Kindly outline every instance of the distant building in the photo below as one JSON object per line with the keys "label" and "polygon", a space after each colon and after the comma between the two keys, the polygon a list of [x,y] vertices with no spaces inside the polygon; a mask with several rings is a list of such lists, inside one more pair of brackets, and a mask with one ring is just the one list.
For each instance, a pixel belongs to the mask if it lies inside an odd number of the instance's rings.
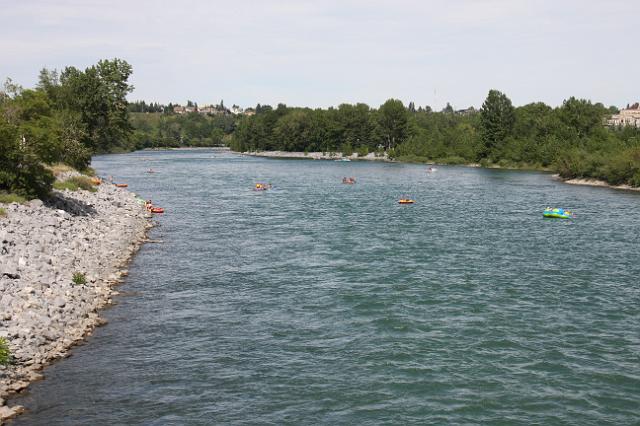
{"label": "distant building", "polygon": [[455,111],[456,114],[465,116],[472,115],[477,112],[475,108],[473,106],[469,107],[470,108]]}
{"label": "distant building", "polygon": [[636,102],[628,108],[621,110],[619,114],[613,114],[607,121],[608,126],[632,126],[640,128],[640,103]]}
{"label": "distant building", "polygon": [[205,115],[227,115],[231,114],[236,115],[255,115],[255,111],[252,107],[245,110],[235,104],[230,110],[221,105],[185,106],[175,105],[177,106],[173,106],[172,111],[176,114],[194,113],[195,112]]}
{"label": "distant building", "polygon": [[206,106],[200,107],[198,108],[198,112],[202,114],[211,114],[215,113],[215,109],[213,106],[209,105],[204,105]]}

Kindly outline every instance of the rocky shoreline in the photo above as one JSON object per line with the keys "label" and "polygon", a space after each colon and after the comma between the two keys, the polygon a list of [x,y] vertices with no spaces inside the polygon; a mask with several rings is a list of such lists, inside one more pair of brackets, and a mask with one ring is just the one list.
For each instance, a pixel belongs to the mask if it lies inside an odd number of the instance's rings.
{"label": "rocky shoreline", "polygon": [[244,152],[240,154],[245,155],[271,158],[294,159],[330,160],[350,159],[348,160],[380,161],[390,161],[386,153],[382,156],[376,156],[375,153],[370,153],[365,156],[360,157],[356,152],[350,155],[344,155],[339,152],[299,152],[277,151],[256,151],[254,152]]}
{"label": "rocky shoreline", "polygon": [[[270,151],[257,151],[253,152],[241,152],[242,155],[270,158],[293,159],[333,160],[339,160],[343,158],[351,160],[380,161],[389,162],[394,162],[386,156],[386,152],[384,156],[377,156],[373,153],[369,153],[367,156],[359,157],[356,153],[346,156],[339,152],[334,153],[324,152],[310,152],[306,153],[302,152]],[[604,187],[614,189],[636,191],[640,191],[640,188],[627,185],[612,185],[602,180],[581,178],[569,179],[564,179],[555,173],[552,177],[568,184]],[[478,168],[483,167],[478,163],[470,163],[460,165],[465,167]],[[491,169],[503,169],[505,168],[494,165],[487,167]],[[443,163],[434,162],[423,164],[444,165],[448,165]],[[523,170],[515,168],[511,170]]]}
{"label": "rocky shoreline", "polygon": [[[96,192],[82,191],[55,191],[51,199],[45,202],[35,200],[23,205],[15,203],[4,205],[6,216],[0,218],[0,338],[7,340],[12,357],[12,363],[7,366],[0,365],[0,424],[23,411],[22,407],[5,405],[7,397],[24,389],[31,382],[42,378],[41,370],[54,360],[66,357],[71,347],[89,335],[94,328],[104,324],[97,311],[111,303],[111,297],[118,293],[112,288],[128,273],[125,268],[129,260],[146,238],[147,231],[151,226],[150,215],[130,191],[107,184],[101,184]],[[85,274],[86,284],[73,284],[73,273]]]}
{"label": "rocky shoreline", "polygon": [[553,177],[560,180],[565,183],[575,185],[580,185],[602,187],[613,189],[633,191],[640,191],[640,188],[627,185],[612,185],[606,182],[601,180],[584,178],[564,179],[557,175],[553,175]]}

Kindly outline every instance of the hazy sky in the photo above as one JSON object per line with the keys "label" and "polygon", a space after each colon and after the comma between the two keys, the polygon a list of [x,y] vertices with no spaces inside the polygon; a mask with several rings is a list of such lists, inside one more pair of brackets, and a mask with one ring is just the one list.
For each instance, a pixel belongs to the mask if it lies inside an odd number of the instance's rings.
{"label": "hazy sky", "polygon": [[517,106],[539,100],[555,106],[571,95],[620,106],[640,100],[640,47],[640,0],[551,0],[529,1],[508,0],[390,1],[367,0],[269,1],[174,1],[66,0],[60,1],[0,0],[0,79],[8,76],[25,87],[34,86],[41,67],[56,68],[72,65],[83,68],[103,58],[121,57],[132,65],[135,90],[130,98],[150,101],[216,103],[223,99],[226,105],[252,106],[258,103],[321,107],[362,101],[376,107],[390,96],[439,109],[449,102],[456,108],[480,106],[490,88],[504,91]]}

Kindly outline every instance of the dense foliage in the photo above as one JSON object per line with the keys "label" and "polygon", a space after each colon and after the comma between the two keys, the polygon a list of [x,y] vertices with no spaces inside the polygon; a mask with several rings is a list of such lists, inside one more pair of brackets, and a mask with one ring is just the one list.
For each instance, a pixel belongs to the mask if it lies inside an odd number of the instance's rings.
{"label": "dense foliage", "polygon": [[235,117],[228,115],[207,115],[196,113],[180,114],[148,113],[130,113],[130,121],[134,130],[131,140],[131,149],[138,149],[168,147],[205,147],[222,145],[235,128]]}
{"label": "dense foliage", "polygon": [[[221,101],[212,113],[194,113],[174,114],[174,106],[140,101],[128,103],[125,96],[133,89],[127,82],[132,70],[124,60],[101,60],[83,71],[70,66],[60,72],[42,69],[36,89],[25,90],[8,80],[0,92],[0,193],[12,192],[27,197],[43,197],[47,195],[54,179],[46,164],[64,163],[81,170],[89,166],[91,154],[165,147],[230,145],[236,151],[268,150],[341,152],[345,154],[387,153],[390,157],[406,161],[424,161],[453,164],[476,163],[486,166],[519,167],[554,170],[564,177],[585,177],[602,179],[614,184],[640,185],[640,129],[630,127],[610,128],[604,125],[605,118],[617,110],[586,100],[571,98],[555,109],[539,102],[515,108],[505,94],[491,89],[479,112],[473,108],[456,112],[449,103],[441,112],[391,99],[376,109],[362,103],[326,109],[292,108],[280,103],[275,109],[268,105],[257,105],[253,116],[231,116]],[[189,100],[187,106],[197,106]]]}
{"label": "dense foliage", "polygon": [[44,165],[56,163],[64,163],[81,170],[88,167],[92,154],[129,149],[132,129],[129,121],[126,96],[133,88],[127,82],[132,70],[127,62],[117,59],[100,61],[82,71],[74,67],[67,67],[61,72],[44,69],[40,72],[39,83],[35,89],[23,89],[8,80],[0,92],[0,191],[12,192],[28,197],[43,197],[47,195],[54,179],[52,174]]}
{"label": "dense foliage", "polygon": [[345,104],[329,109],[290,108],[280,104],[276,109],[261,107],[255,116],[241,118],[233,137],[231,147],[238,151],[271,150],[341,152],[348,154],[355,152],[365,154],[374,150],[386,150],[392,157],[407,161],[427,161],[452,164],[479,163],[486,166],[519,167],[554,170],[565,178],[580,177],[603,179],[613,184],[626,184],[640,186],[640,129],[630,127],[610,128],[604,125],[606,117],[615,111],[615,107],[605,108],[602,104],[574,98],[566,99],[560,107],[553,108],[541,103],[533,103],[515,108],[507,96],[499,91],[491,90],[479,112],[471,109],[455,112],[449,104],[440,112],[433,112],[430,107],[416,109],[412,102],[406,109],[399,100],[390,99],[376,110],[364,104],[351,105]]}

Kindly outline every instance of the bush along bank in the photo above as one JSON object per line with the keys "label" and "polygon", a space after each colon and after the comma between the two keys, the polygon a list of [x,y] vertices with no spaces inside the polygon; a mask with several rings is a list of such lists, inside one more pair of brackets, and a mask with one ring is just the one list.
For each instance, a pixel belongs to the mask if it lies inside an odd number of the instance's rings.
{"label": "bush along bank", "polygon": [[[4,403],[7,397],[25,388],[30,382],[41,378],[40,370],[52,361],[66,356],[70,348],[101,323],[97,310],[111,303],[111,298],[116,292],[111,288],[126,274],[125,265],[144,240],[150,224],[150,215],[132,193],[112,185],[102,184],[93,192],[85,190],[54,190],[46,202],[38,200],[22,203],[0,204],[7,215],[0,218],[0,338],[4,345],[4,354],[0,363],[0,421],[21,413],[22,407],[9,407]],[[78,180],[74,172],[68,172],[63,180]]]}

